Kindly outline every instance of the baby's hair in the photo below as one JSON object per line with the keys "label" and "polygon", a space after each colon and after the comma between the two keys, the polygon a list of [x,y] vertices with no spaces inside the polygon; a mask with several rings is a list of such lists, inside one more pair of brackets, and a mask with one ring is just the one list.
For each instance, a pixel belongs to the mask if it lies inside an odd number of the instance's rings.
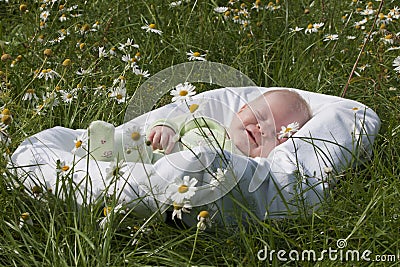
{"label": "baby's hair", "polygon": [[266,96],[273,93],[279,93],[288,96],[294,97],[297,101],[286,107],[290,108],[290,112],[294,112],[301,113],[306,119],[304,123],[299,122],[302,128],[303,124],[312,118],[312,112],[310,107],[306,100],[298,93],[295,91],[287,89],[276,89],[264,93],[263,95]]}

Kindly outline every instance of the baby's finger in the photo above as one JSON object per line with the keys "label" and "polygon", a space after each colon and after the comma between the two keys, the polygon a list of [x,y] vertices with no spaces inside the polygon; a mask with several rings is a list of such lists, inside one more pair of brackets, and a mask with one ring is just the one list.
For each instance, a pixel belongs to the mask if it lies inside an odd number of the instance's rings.
{"label": "baby's finger", "polygon": [[165,154],[170,154],[173,149],[175,145],[175,143],[172,139],[171,137],[168,144],[168,145],[165,150]]}
{"label": "baby's finger", "polygon": [[153,137],[153,140],[151,140],[152,142],[152,146],[153,150],[160,149],[161,149],[160,144],[161,136],[162,138],[161,132],[157,131],[156,131]]}

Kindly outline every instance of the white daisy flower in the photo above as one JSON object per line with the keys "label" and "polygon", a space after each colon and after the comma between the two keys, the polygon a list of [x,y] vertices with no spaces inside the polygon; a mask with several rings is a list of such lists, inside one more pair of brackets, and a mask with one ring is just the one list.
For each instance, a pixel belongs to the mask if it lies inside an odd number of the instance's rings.
{"label": "white daisy flower", "polygon": [[335,41],[339,39],[338,36],[339,38],[338,34],[329,34],[325,35],[323,40],[324,42],[329,41]]}
{"label": "white daisy flower", "polygon": [[70,103],[74,100],[72,99],[77,99],[76,91],[66,90],[60,90],[59,92],[61,93],[61,97],[64,103]]}
{"label": "white daisy flower", "polygon": [[29,213],[28,212],[24,212],[23,214],[22,212],[20,219],[19,228],[21,228],[26,224],[31,225],[32,227],[33,223],[33,222],[31,218]]}
{"label": "white daisy flower", "polygon": [[291,137],[293,134],[299,130],[299,123],[297,122],[292,122],[294,123],[290,123],[287,127],[283,126],[282,125],[281,130],[279,134],[278,139],[287,138]]}
{"label": "white daisy flower", "polygon": [[194,53],[191,49],[190,52],[188,52],[186,53],[188,57],[188,60],[193,61],[197,60],[202,61],[206,61],[205,56],[207,55],[205,54],[201,55],[200,52],[195,51]]}
{"label": "white daisy flower", "polygon": [[217,187],[222,183],[225,181],[227,169],[225,169],[217,168],[217,171],[213,174],[213,178],[211,182],[210,181],[211,189],[212,190],[213,190]]}
{"label": "white daisy flower", "polygon": [[142,145],[144,144],[145,134],[143,129],[144,128],[139,125],[135,124],[131,124],[133,125],[129,125],[124,132],[125,136],[129,137],[128,138],[127,141],[128,141],[130,145],[139,146],[137,145]]}
{"label": "white daisy flower", "polygon": [[210,215],[208,211],[203,210],[203,211],[200,212],[197,217],[198,220],[197,227],[200,231],[202,231],[206,230],[207,227],[211,227],[211,222]]}
{"label": "white daisy flower", "polygon": [[126,163],[122,160],[118,162],[117,162],[116,158],[114,161],[110,162],[109,168],[108,166],[106,169],[106,180],[109,180],[115,177],[117,177],[121,176],[126,172],[123,170],[126,166]]}
{"label": "white daisy flower", "polygon": [[117,102],[119,104],[124,103],[126,100],[126,88],[117,87],[117,88],[112,89],[112,90],[109,96],[110,98],[114,98]]}
{"label": "white daisy flower", "polygon": [[170,94],[173,96],[172,101],[172,102],[190,100],[193,98],[190,98],[196,94],[195,90],[195,86],[194,86],[188,82],[186,82],[183,84],[181,83],[176,86],[175,89],[171,90]]}
{"label": "white daisy flower", "polygon": [[81,149],[85,149],[87,145],[87,138],[88,140],[87,132],[84,132],[84,133],[77,137],[74,141],[74,147],[71,152],[74,154],[79,150]]}
{"label": "white daisy flower", "polygon": [[99,226],[103,229],[105,229],[110,221],[110,216],[111,218],[112,214],[125,214],[125,210],[123,210],[123,205],[121,204],[119,204],[113,208],[111,207],[105,207],[104,206],[103,213],[105,217],[99,221]]}
{"label": "white daisy flower", "polygon": [[99,58],[104,58],[108,57],[107,50],[106,52],[104,47],[99,47],[98,54],[99,54]]}
{"label": "white daisy flower", "polygon": [[190,203],[190,201],[186,201],[182,204],[174,202],[173,205],[174,210],[172,214],[172,220],[176,219],[174,218],[176,217],[181,220],[182,220],[182,212],[186,213],[190,213],[192,206]]}
{"label": "white daisy flower", "polygon": [[54,77],[60,77],[60,75],[56,72],[53,70],[49,68],[50,69],[44,69],[38,74],[37,78],[40,79],[44,78],[46,81],[50,79],[54,79]]}
{"label": "white daisy flower", "polygon": [[31,101],[33,99],[35,101],[37,101],[39,99],[36,94],[34,89],[27,89],[23,97],[22,98],[23,101]]}
{"label": "white daisy flower", "polygon": [[152,23],[153,24],[149,24],[141,27],[141,29],[143,29],[147,31],[145,32],[150,32],[155,33],[161,35],[162,33],[162,31],[157,29],[156,26],[156,24]]}
{"label": "white daisy flower", "polygon": [[393,67],[395,67],[394,70],[398,73],[400,73],[400,56],[398,56],[394,59],[393,63]]}
{"label": "white daisy flower", "polygon": [[302,31],[304,28],[296,26],[293,30],[293,28],[289,28],[290,33]]}
{"label": "white daisy flower", "polygon": [[133,71],[135,75],[141,76],[145,78],[147,78],[151,75],[150,74],[147,70],[145,71],[142,70],[136,66],[137,67],[133,68]]}
{"label": "white daisy flower", "polygon": [[171,200],[174,202],[179,203],[184,203],[186,199],[187,200],[191,200],[189,199],[194,196],[197,189],[195,186],[197,184],[198,180],[195,178],[191,178],[191,180],[189,176],[184,176],[183,179],[178,177],[175,179],[175,183],[170,185],[167,189],[167,195],[169,195]]}
{"label": "white daisy flower", "polygon": [[58,161],[56,167],[56,172],[62,176],[64,176],[68,174],[71,170],[72,166],[72,164],[68,163],[65,161]]}
{"label": "white daisy flower", "polygon": [[40,19],[45,22],[46,22],[50,14],[50,12],[46,10],[47,11],[43,11],[40,15]]}
{"label": "white daisy flower", "polygon": [[228,7],[215,7],[214,10],[215,12],[220,13],[226,13],[224,12],[228,11]]}
{"label": "white daisy flower", "polygon": [[182,1],[175,1],[173,2],[172,2],[168,5],[172,8],[173,8],[181,5],[182,3]]}

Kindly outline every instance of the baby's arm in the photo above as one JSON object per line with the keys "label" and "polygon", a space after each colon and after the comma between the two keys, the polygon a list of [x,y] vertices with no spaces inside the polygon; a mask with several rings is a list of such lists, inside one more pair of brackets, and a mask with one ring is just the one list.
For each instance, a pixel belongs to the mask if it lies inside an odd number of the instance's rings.
{"label": "baby's arm", "polygon": [[160,125],[152,128],[148,136],[148,140],[152,143],[152,146],[153,150],[158,149],[164,150],[165,154],[169,154],[173,149],[175,145],[176,141],[174,137],[176,135],[175,131],[171,128],[167,126]]}

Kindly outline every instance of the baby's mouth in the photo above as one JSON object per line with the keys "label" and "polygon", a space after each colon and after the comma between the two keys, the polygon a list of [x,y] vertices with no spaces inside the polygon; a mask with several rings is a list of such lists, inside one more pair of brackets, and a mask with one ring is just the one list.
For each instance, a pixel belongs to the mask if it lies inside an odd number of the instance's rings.
{"label": "baby's mouth", "polygon": [[245,129],[246,132],[250,139],[257,145],[258,145],[258,144],[253,133],[251,133],[253,132],[247,129]]}

